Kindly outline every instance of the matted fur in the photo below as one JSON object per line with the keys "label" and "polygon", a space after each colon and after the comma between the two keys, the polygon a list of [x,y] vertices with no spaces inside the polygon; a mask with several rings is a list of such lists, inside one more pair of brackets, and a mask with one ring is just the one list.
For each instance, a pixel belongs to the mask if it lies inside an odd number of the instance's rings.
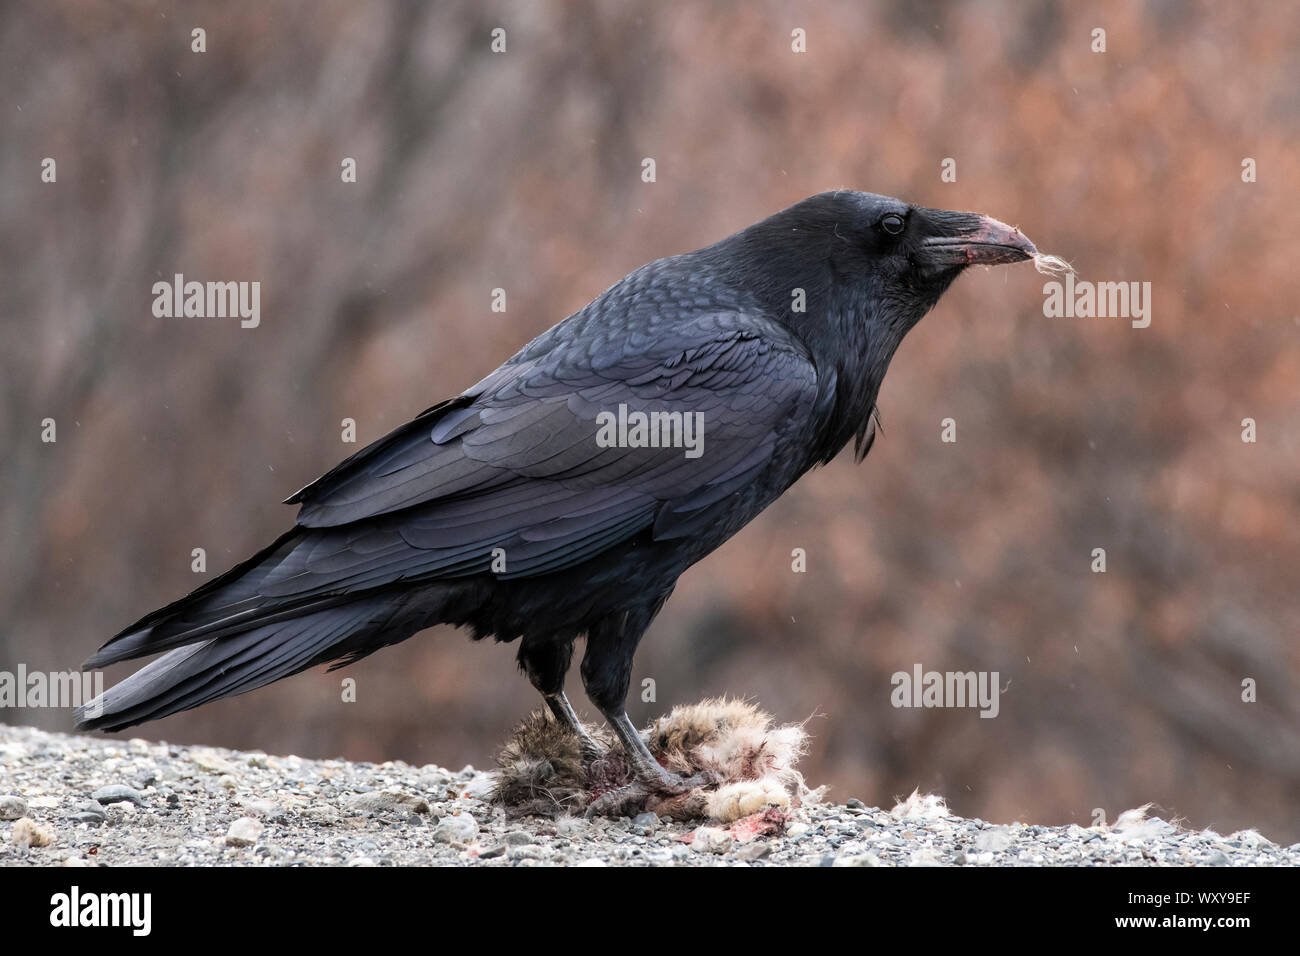
{"label": "matted fur", "polygon": [[521,721],[497,758],[498,770],[493,798],[520,816],[529,815],[550,817],[581,812],[588,804],[587,789],[588,773],[577,738],[539,709]]}
{"label": "matted fur", "polygon": [[[726,824],[773,807],[785,811],[819,800],[824,790],[810,790],[795,766],[806,750],[807,733],[800,725],[773,726],[773,718],[746,701],[720,698],[676,707],[641,733],[654,757],[669,771],[689,776],[708,771],[720,779],[717,788],[699,788],[674,797],[642,796],[632,808],[624,803],[619,812],[651,812],[678,820],[703,819]],[[630,768],[603,728],[584,727],[607,752],[593,761],[584,760],[577,738],[541,710],[524,719],[499,755],[495,799],[511,816],[536,815],[551,817],[584,811],[597,797],[633,782]]]}

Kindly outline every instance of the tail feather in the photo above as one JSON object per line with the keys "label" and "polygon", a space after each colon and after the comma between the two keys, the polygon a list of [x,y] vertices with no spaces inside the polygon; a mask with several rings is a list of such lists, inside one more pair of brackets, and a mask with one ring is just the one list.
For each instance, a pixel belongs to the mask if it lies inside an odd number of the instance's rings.
{"label": "tail feather", "polygon": [[305,533],[296,527],[258,553],[176,601],[154,611],[112,637],[82,665],[89,669],[197,643],[203,638],[249,630],[255,626],[297,616],[314,607],[325,607],[347,599],[333,596],[319,596],[299,601],[281,599],[268,601],[258,587],[298,545]]}
{"label": "tail feather", "polygon": [[423,626],[428,614],[411,616],[393,597],[378,596],[256,627],[234,635],[210,639],[171,650],[83,706],[75,714],[78,730],[117,730],[199,706],[210,701],[247,692],[318,664],[350,654],[373,643],[375,647],[405,639]]}

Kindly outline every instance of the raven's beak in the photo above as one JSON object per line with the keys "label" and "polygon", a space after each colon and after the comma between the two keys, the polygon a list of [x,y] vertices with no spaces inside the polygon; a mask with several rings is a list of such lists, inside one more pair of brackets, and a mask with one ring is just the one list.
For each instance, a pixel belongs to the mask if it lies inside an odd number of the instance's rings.
{"label": "raven's beak", "polygon": [[1033,258],[1038,253],[1034,244],[1017,229],[995,219],[972,213],[959,213],[935,210],[927,210],[932,233],[922,240],[915,258],[923,265],[937,267],[980,264],[991,265],[1011,263]]}

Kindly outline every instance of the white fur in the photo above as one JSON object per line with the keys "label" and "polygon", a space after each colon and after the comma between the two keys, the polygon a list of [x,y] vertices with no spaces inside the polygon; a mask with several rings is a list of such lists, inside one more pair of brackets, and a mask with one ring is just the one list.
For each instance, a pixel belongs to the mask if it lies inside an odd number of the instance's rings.
{"label": "white fur", "polygon": [[905,800],[900,800],[890,812],[898,820],[915,820],[922,821],[940,819],[950,814],[943,797],[935,794],[919,795],[919,790],[915,789]]}
{"label": "white fur", "polygon": [[769,776],[756,780],[725,784],[708,796],[706,807],[709,818],[722,823],[730,823],[771,807],[789,809],[792,797],[780,781]]}

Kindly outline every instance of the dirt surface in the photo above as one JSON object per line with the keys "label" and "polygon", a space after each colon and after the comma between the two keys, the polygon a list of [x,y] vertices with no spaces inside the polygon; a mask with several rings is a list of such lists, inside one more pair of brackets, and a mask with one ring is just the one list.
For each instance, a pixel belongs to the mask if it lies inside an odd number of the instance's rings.
{"label": "dirt surface", "polygon": [[748,818],[728,827],[670,823],[646,813],[633,819],[511,818],[490,802],[493,774],[467,767],[459,771],[394,762],[377,765],[58,734],[0,725],[0,865],[263,865],[267,866],[402,865],[499,866],[569,865],[812,866],[969,865],[1294,865],[1300,862],[1300,843],[1284,849],[1251,830],[1226,835],[1185,830],[1135,810],[1123,815],[1109,828],[998,825],[951,815],[936,796],[913,796],[887,811],[850,800]]}

